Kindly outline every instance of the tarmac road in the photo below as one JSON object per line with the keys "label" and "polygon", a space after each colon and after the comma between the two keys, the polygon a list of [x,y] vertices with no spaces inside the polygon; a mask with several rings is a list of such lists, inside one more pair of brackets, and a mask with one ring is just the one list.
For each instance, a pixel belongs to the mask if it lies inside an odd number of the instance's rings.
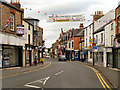
{"label": "tarmac road", "polygon": [[58,60],[56,59],[49,59],[46,61],[52,63],[47,67],[34,71],[29,71],[28,73],[24,72],[23,74],[18,75],[5,78],[2,79],[3,85],[2,83],[3,88],[96,88],[95,90],[98,88],[103,88],[107,87],[107,85],[109,86],[105,80],[101,80],[103,79],[102,76],[98,75],[96,70],[93,70],[93,68],[85,66],[81,64],[77,64],[73,62],[68,61],[66,62],[58,62]]}

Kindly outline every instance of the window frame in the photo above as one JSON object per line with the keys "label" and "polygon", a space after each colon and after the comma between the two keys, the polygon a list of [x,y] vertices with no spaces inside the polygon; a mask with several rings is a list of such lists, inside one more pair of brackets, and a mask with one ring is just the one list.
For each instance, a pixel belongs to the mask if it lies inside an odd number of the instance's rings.
{"label": "window frame", "polygon": [[[10,31],[14,32],[15,31],[15,14],[13,13],[12,12],[10,13]],[[12,20],[12,16],[13,16],[13,20]],[[11,24],[12,23],[12,24]],[[12,25],[12,26],[11,26]]]}
{"label": "window frame", "polygon": [[103,43],[103,33],[101,33],[101,43]]}
{"label": "window frame", "polygon": [[111,30],[113,30],[113,22],[111,25]]}

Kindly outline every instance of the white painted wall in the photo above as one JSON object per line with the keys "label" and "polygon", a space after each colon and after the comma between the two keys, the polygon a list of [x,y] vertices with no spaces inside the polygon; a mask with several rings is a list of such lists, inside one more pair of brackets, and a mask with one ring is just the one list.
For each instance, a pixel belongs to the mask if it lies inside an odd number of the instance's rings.
{"label": "white painted wall", "polygon": [[[111,45],[111,37],[113,34],[113,42],[114,40],[116,31],[115,28],[115,19],[114,21],[105,26],[105,47],[113,47],[113,45]],[[113,30],[111,30],[111,25],[113,22]]]}
{"label": "white painted wall", "polygon": [[0,32],[0,37],[1,39],[0,44],[14,45],[17,46],[24,46],[24,41],[23,37],[19,37],[16,35],[11,34],[2,32]]}
{"label": "white painted wall", "polygon": [[[105,24],[106,26],[106,22],[102,22],[105,21],[109,21],[115,19],[115,12],[116,11],[112,10],[110,11],[104,15],[104,16],[99,19],[98,18],[98,22],[96,20],[94,23],[94,30],[95,28],[94,32],[95,31],[104,26]],[[99,22],[100,20],[100,23],[97,23]]]}

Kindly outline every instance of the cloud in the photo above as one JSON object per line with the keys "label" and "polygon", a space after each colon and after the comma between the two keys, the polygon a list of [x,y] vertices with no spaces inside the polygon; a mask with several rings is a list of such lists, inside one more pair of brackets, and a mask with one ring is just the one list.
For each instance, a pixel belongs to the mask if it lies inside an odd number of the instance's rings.
{"label": "cloud", "polygon": [[[115,6],[118,7],[116,6],[119,0],[113,1],[115,0],[98,0],[100,1],[96,0],[21,0],[22,5],[25,9],[26,7],[28,8],[32,8],[31,12],[30,10],[25,10],[25,17],[31,16],[32,17],[40,19],[40,24],[39,24],[44,30],[44,39],[48,39],[46,41],[46,46],[49,47],[51,46],[53,42],[55,42],[57,38],[58,38],[60,33],[60,29],[63,28],[67,31],[68,30],[71,28],[78,28],[80,23],[81,22],[74,22],[70,23],[68,22],[69,23],[64,22],[66,23],[49,23],[45,22],[47,21],[47,16],[44,14],[47,13],[47,15],[55,14],[58,15],[65,15],[78,14],[82,14],[84,13],[88,19],[92,19],[92,17],[90,17],[90,14],[94,14],[94,11],[100,10],[107,11],[112,8],[115,8]],[[88,22],[84,22],[85,26],[88,25]],[[40,11],[40,13],[37,12]]]}

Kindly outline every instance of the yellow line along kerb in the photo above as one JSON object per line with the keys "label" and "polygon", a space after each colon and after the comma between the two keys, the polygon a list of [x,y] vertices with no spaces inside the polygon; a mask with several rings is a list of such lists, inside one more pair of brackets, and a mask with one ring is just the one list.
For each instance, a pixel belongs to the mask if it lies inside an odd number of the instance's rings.
{"label": "yellow line along kerb", "polygon": [[[112,90],[110,87],[106,82],[98,71],[98,70],[96,70],[96,69],[90,66],[86,65],[82,65],[92,69],[96,74],[101,84],[101,83],[104,89],[107,90],[107,88],[110,90]],[[74,63],[73,61],[70,61],[71,63]],[[75,64],[78,64],[78,63],[75,63]],[[106,87],[108,87],[106,88]],[[106,85],[106,86],[105,86]]]}
{"label": "yellow line along kerb", "polygon": [[37,71],[41,69],[43,69],[48,67],[53,63],[50,62],[49,64],[43,67],[32,70],[23,72],[17,73],[19,74],[15,74],[8,76],[0,77],[1,78],[6,78],[19,75],[22,74],[24,74],[29,73],[33,71]]}

